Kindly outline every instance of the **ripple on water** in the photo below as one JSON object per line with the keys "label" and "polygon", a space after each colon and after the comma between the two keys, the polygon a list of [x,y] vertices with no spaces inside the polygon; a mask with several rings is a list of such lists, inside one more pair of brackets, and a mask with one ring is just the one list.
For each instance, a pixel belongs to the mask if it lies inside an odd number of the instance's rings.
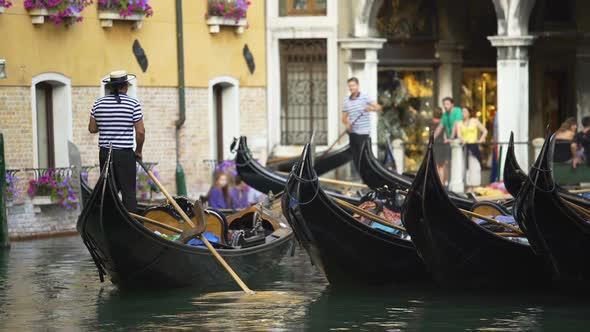
{"label": "ripple on water", "polygon": [[7,331],[56,330],[75,331],[127,331],[131,330],[152,331],[178,330],[197,331],[380,331],[587,331],[587,318],[590,314],[590,304],[585,299],[542,294],[467,294],[410,289],[338,290],[329,287],[301,250],[293,257],[288,257],[277,267],[267,272],[248,285],[258,293],[251,297],[238,292],[227,292],[200,294],[190,289],[159,291],[123,292],[107,282],[100,284],[94,264],[78,237],[61,238],[13,243],[10,252],[0,251],[0,330]]}

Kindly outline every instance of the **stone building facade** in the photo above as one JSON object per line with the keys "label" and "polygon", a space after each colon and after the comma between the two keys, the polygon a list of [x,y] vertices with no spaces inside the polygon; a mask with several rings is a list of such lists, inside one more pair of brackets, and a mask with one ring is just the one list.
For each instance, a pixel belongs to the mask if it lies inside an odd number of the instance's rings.
{"label": "stone building facade", "polygon": [[[8,209],[9,232],[12,237],[25,237],[73,230],[79,210],[68,212],[57,206],[35,207],[26,195],[27,182],[34,174],[27,169],[68,166],[67,141],[75,143],[80,151],[83,165],[98,165],[97,136],[89,134],[87,129],[90,111],[94,101],[105,93],[101,81],[112,70],[125,69],[138,76],[129,93],[142,103],[146,132],[143,160],[156,163],[163,185],[172,193],[176,192],[175,172],[178,161],[185,171],[188,195],[194,198],[206,193],[210,186],[213,167],[218,160],[231,158],[229,145],[233,136],[248,135],[255,154],[265,159],[267,148],[266,78],[264,45],[265,35],[264,2],[254,2],[247,11],[248,28],[238,34],[233,26],[223,26],[214,34],[205,17],[207,1],[181,1],[183,8],[185,91],[186,121],[177,131],[176,123],[179,118],[179,92],[175,0],[151,1],[155,16],[145,18],[139,30],[128,22],[115,22],[111,28],[104,28],[99,21],[96,5],[89,6],[83,11],[84,21],[68,26],[56,26],[50,22],[34,27],[26,10],[17,4],[0,15],[0,31],[11,31],[0,43],[0,59],[5,59],[7,78],[0,80],[0,132],[4,134],[7,169],[19,169],[21,192],[20,199]],[[50,131],[44,132],[40,111],[46,101],[45,91],[51,91],[53,125]],[[142,70],[132,50],[136,41],[142,46],[149,63],[147,70]],[[257,67],[251,73],[243,55],[246,45]],[[49,135],[52,139],[51,158],[46,157],[47,149],[41,141]],[[97,179],[98,172],[94,169],[89,175],[91,185]]]}
{"label": "stone building facade", "polygon": [[[374,117],[372,134],[374,143],[383,142],[386,133],[407,143],[407,148],[418,150],[428,138],[426,124],[443,97],[452,96],[457,104],[471,107],[490,132],[488,142],[506,143],[513,130],[519,143],[516,155],[522,165],[528,165],[532,154],[531,139],[543,136],[547,123],[553,131],[569,116],[579,120],[590,113],[587,95],[589,91],[585,78],[588,70],[587,51],[588,21],[584,19],[590,8],[587,1],[579,0],[554,1],[550,0],[489,0],[481,1],[459,0],[362,0],[354,1],[280,0],[275,3],[267,2],[267,37],[268,79],[282,84],[268,86],[269,123],[277,125],[268,137],[277,155],[288,155],[301,148],[301,141],[284,139],[295,127],[300,132],[322,131],[327,138],[317,143],[320,150],[328,147],[343,129],[340,119],[341,102],[347,94],[345,82],[348,77],[357,76],[361,82],[361,90],[370,94],[384,106],[384,116]],[[299,109],[290,105],[289,98],[306,93],[305,88],[298,91],[288,88],[294,85],[314,84],[314,80],[290,72],[288,61],[283,60],[294,49],[280,49],[285,40],[293,42],[314,40],[317,45],[321,43],[328,86],[323,92],[324,101],[319,108],[307,99],[306,114],[317,111],[322,121],[310,120],[310,114],[304,122],[289,116],[290,106],[296,114]]]}

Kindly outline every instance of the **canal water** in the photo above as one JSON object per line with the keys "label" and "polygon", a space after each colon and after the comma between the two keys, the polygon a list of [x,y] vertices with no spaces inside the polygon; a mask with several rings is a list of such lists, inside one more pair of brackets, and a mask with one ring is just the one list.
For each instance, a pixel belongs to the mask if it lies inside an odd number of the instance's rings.
{"label": "canal water", "polygon": [[516,293],[512,291],[489,293],[454,293],[435,290],[377,290],[369,291],[356,289],[344,291],[331,289],[310,263],[305,254],[300,251],[250,285],[252,289],[267,291],[264,297],[245,297],[236,292],[199,294],[189,289],[166,291],[121,292],[109,282],[100,284],[95,267],[78,236],[12,243],[10,251],[0,251],[0,331],[265,331],[566,331],[590,331],[590,300],[585,296]]}

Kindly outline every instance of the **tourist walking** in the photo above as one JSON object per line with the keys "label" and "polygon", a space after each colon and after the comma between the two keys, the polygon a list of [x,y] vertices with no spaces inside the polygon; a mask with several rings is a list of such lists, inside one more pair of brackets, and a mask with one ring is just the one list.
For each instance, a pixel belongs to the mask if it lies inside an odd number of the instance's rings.
{"label": "tourist walking", "polygon": [[349,142],[352,152],[354,168],[358,172],[361,148],[369,136],[371,129],[371,117],[369,112],[374,112],[381,111],[382,107],[371,97],[367,94],[359,90],[359,82],[357,78],[353,77],[347,80],[347,83],[350,95],[344,99],[343,105],[342,120],[349,135]]}
{"label": "tourist walking", "polygon": [[112,72],[104,82],[109,94],[96,100],[92,108],[88,128],[90,133],[99,133],[99,158],[101,171],[104,171],[110,149],[112,148],[111,156],[117,188],[120,190],[123,204],[129,212],[136,212],[137,207],[136,188],[136,158],[142,158],[142,149],[145,138],[145,131],[141,106],[138,100],[127,95],[130,80],[135,79],[136,75],[128,75],[126,71],[121,70]]}
{"label": "tourist walking", "polygon": [[442,100],[444,111],[440,123],[434,133],[434,137],[435,141],[442,133],[443,137],[443,143],[447,146],[443,148],[445,152],[443,158],[445,158],[439,162],[442,166],[441,177],[441,181],[444,185],[448,185],[449,162],[451,157],[450,141],[456,137],[455,126],[455,122],[463,120],[461,108],[454,105],[454,100],[450,97],[446,97]]}
{"label": "tourist walking", "polygon": [[576,134],[573,141],[581,153],[574,155],[572,167],[575,168],[579,165],[584,164],[584,161],[587,166],[590,166],[590,116],[587,116],[582,119],[582,130]]}
{"label": "tourist walking", "polygon": [[[466,178],[467,192],[473,192],[473,189],[481,185],[481,168],[482,158],[480,148],[480,144],[485,142],[488,132],[481,122],[476,118],[472,116],[472,110],[468,107],[463,107],[462,113],[463,120],[456,122],[456,132],[459,138],[466,148],[467,156],[467,163]],[[477,134],[481,132],[481,136]]]}

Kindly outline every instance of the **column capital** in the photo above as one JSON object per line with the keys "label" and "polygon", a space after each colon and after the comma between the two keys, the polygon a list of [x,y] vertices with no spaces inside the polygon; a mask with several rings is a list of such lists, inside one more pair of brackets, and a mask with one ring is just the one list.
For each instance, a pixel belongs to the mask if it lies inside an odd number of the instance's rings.
{"label": "column capital", "polygon": [[488,39],[491,42],[492,46],[496,47],[498,52],[498,60],[528,60],[528,49],[533,43],[536,37],[527,35],[528,36],[489,36]]}
{"label": "column capital", "polygon": [[343,38],[338,40],[339,45],[343,49],[370,49],[377,50],[381,49],[387,40],[383,38]]}

